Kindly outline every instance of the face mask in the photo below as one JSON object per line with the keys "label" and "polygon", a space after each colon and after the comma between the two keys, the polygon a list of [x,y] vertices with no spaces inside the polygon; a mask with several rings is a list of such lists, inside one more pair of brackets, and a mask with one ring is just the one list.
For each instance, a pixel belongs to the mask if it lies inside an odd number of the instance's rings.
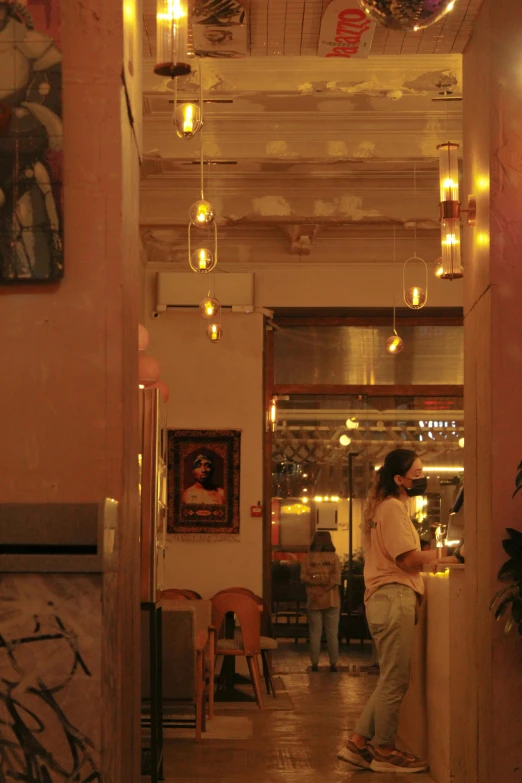
{"label": "face mask", "polygon": [[426,491],[428,482],[426,477],[412,479],[412,484],[411,488],[404,487],[405,491],[409,497],[420,496],[424,495]]}

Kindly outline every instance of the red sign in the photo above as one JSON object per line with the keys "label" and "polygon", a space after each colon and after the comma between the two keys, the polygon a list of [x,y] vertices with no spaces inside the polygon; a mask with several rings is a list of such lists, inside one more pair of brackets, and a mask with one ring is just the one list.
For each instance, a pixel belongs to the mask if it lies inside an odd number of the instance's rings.
{"label": "red sign", "polygon": [[370,21],[359,6],[357,0],[333,0],[327,8],[322,20],[318,47],[318,56],[327,57],[351,58],[356,57],[363,58],[368,57],[376,24]]}
{"label": "red sign", "polygon": [[258,505],[259,506],[252,506],[251,509],[251,516],[254,517],[262,517],[262,506]]}

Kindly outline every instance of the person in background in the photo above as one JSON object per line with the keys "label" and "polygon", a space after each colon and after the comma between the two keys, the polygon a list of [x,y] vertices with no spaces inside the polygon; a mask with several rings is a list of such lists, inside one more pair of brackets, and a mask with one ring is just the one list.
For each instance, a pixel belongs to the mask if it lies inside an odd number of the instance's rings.
{"label": "person in background", "polygon": [[376,481],[369,495],[364,514],[363,538],[365,553],[365,602],[368,625],[377,650],[380,669],[380,675],[376,688],[366,705],[348,742],[339,752],[338,757],[361,769],[371,769],[377,772],[422,772],[428,769],[427,763],[396,748],[395,744],[401,704],[409,685],[411,656],[418,607],[424,590],[424,583],[420,571],[424,565],[432,563],[437,557],[437,550],[421,551],[419,536],[407,511],[409,497],[425,495],[427,483],[420,460],[414,452],[406,449],[398,449],[388,454],[376,476]]}
{"label": "person in background", "polygon": [[311,671],[318,671],[322,631],[324,625],[327,641],[327,646],[331,672],[337,671],[338,647],[338,632],[340,612],[340,599],[339,586],[341,582],[341,565],[331,538],[331,534],[327,531],[317,531],[314,536],[310,545],[310,549],[301,565],[301,581],[306,585],[310,641]]}

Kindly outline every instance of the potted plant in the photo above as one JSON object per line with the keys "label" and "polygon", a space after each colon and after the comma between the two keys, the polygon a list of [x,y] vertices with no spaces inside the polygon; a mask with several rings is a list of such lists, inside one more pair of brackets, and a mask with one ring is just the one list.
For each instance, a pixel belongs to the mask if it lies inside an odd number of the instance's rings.
{"label": "potted plant", "polygon": [[[510,610],[504,629],[507,635],[514,626],[518,626],[518,631],[522,636],[522,532],[512,528],[506,528],[509,538],[502,540],[502,546],[509,558],[501,567],[498,574],[499,581],[509,583],[496,593],[489,608],[494,612],[495,619],[499,620]],[[522,489],[522,461],[518,467],[518,471],[515,484],[514,498]]]}

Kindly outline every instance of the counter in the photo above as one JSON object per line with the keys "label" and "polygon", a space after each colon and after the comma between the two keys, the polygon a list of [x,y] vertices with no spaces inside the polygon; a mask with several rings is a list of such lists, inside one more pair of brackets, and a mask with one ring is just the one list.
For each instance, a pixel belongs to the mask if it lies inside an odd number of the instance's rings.
{"label": "counter", "polygon": [[467,718],[464,691],[467,669],[465,567],[461,565],[439,566],[438,574],[422,573],[425,584],[425,599],[421,607],[414,646],[410,687],[402,705],[397,744],[418,756],[429,760],[431,775],[437,783],[458,783],[465,780],[465,726]]}

